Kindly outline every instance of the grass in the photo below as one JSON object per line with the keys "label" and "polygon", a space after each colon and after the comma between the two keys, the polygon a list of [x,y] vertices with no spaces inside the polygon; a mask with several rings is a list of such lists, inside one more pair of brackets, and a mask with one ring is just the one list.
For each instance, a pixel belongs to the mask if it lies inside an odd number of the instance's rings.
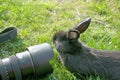
{"label": "grass", "polygon": [[[24,51],[26,47],[43,43],[47,42],[51,45],[55,53],[55,54],[54,58],[50,61],[53,68],[54,68],[54,72],[41,80],[77,80],[78,79],[57,61],[57,52],[54,47],[51,39],[54,33],[60,30],[68,30],[68,28],[71,28],[81,20],[82,20],[87,17],[91,17],[92,21],[89,28],[88,29],[83,35],[82,33],[80,40],[90,47],[101,50],[120,50],[120,4],[119,6],[120,2],[119,0],[103,0],[99,1],[91,0],[68,0],[70,1],[64,0],[0,0],[0,31],[1,31],[5,28],[11,26],[15,26],[18,30],[18,36],[15,40],[0,44],[0,58],[8,57],[9,56],[15,54],[19,52],[23,52]],[[102,80],[98,77],[100,76],[93,77],[92,75],[89,77],[85,78],[85,80]],[[42,79],[39,79],[28,78],[28,80],[40,80]]]}

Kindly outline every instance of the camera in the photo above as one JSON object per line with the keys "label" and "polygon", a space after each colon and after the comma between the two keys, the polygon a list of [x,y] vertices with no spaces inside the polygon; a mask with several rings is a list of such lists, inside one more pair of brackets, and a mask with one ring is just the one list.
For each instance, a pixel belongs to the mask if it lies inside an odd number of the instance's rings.
{"label": "camera", "polygon": [[53,71],[52,67],[49,62],[50,60],[54,55],[53,51],[51,47],[48,43],[44,43],[42,44],[41,44],[33,46],[27,48],[26,51],[19,53],[18,53],[14,55],[10,56],[7,58],[0,59],[0,80],[23,80],[23,78],[28,76],[31,75],[37,76],[39,77],[43,77],[41,76],[48,74],[46,73],[51,73]]}

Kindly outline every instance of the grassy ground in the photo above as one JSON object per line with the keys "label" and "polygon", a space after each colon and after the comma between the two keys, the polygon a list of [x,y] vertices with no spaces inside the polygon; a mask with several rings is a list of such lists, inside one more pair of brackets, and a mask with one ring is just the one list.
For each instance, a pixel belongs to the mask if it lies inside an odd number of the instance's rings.
{"label": "grassy ground", "polygon": [[[48,76],[43,79],[42,80],[76,80],[76,77],[71,73],[64,68],[57,60],[57,53],[52,43],[51,39],[53,34],[58,31],[61,30],[67,30],[72,27],[81,20],[87,17],[91,17],[92,21],[90,26],[88,30],[82,35],[81,36],[80,40],[90,47],[101,50],[120,50],[120,1],[118,0],[102,0],[98,1],[92,0],[64,0],[66,1],[60,0],[0,0],[0,31],[2,31],[5,27],[14,26],[18,29],[18,36],[15,40],[0,44],[0,58],[6,57],[13,54],[24,51],[26,47],[39,44],[46,42],[50,44],[51,44],[52,47],[55,53],[54,57],[51,61],[51,65],[53,66],[54,70],[54,72]],[[93,77],[92,75],[89,77],[85,78],[85,80],[102,80],[98,77],[100,76]],[[28,80],[40,80],[42,79],[34,79],[28,78]]]}

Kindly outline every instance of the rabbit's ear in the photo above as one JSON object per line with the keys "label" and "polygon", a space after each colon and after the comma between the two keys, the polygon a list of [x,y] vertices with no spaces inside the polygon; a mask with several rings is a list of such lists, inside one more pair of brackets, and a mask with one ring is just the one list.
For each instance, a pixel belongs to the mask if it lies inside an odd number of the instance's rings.
{"label": "rabbit's ear", "polygon": [[91,18],[86,18],[86,19],[77,24],[77,25],[73,28],[79,31],[81,33],[83,33],[88,27],[91,21]]}
{"label": "rabbit's ear", "polygon": [[75,30],[70,30],[69,29],[68,34],[67,36],[69,40],[77,40],[78,39],[80,35],[79,31]]}

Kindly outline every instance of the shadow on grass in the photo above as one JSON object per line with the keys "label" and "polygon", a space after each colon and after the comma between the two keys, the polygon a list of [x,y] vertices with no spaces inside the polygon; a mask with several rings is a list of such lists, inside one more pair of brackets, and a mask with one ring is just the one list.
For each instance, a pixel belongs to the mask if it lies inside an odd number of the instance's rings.
{"label": "shadow on grass", "polygon": [[0,58],[4,58],[15,54],[19,52],[23,52],[25,49],[25,45],[23,41],[23,40],[18,37],[19,38],[17,38],[13,40],[2,43],[0,43]]}

